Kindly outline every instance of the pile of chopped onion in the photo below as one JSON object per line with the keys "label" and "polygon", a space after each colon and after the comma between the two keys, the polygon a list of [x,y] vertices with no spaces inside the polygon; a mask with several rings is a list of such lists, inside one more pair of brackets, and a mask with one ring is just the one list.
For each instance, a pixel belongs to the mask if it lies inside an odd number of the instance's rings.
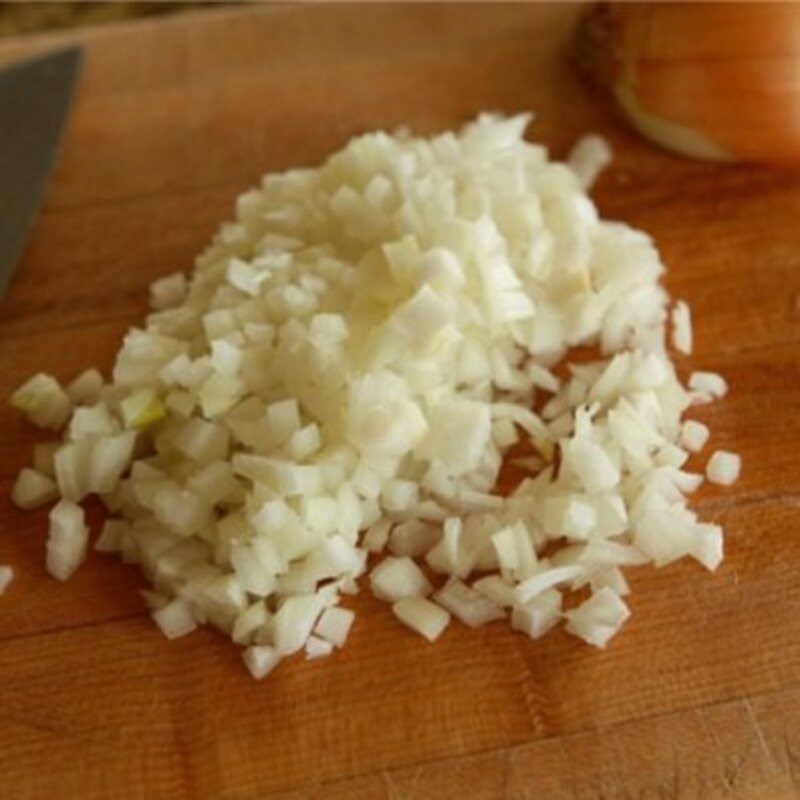
{"label": "pile of chopped onion", "polygon": [[[85,558],[89,534],[80,501],[96,494],[111,513],[94,546],[138,565],[154,587],[144,595],[163,634],[174,639],[210,622],[244,647],[244,664],[259,679],[296,651],[319,659],[345,644],[354,613],[338,605],[344,595],[354,594],[375,553],[368,584],[404,624],[433,641],[454,617],[471,628],[502,619],[535,639],[563,620],[567,631],[602,648],[629,616],[623,567],[692,557],[713,571],[722,559],[722,529],[698,520],[685,499],[704,479],[683,464],[709,438],[706,426],[681,419],[690,405],[725,395],[722,377],[697,372],[684,389],[665,348],[668,298],[659,281],[664,269],[650,237],[621,223],[602,221],[585,191],[611,154],[598,136],[580,142],[567,164],[549,161],[545,149],[522,139],[529,117],[482,116],[462,130],[425,139],[379,132],[356,138],[319,168],[272,174],[237,200],[236,220],[223,226],[191,274],[166,276],[151,287],[152,314],[125,338],[108,383],[92,368],[65,387],[49,375],[37,375],[15,392],[11,403],[38,427],[64,431],[62,441],[36,447],[33,467],[22,469],[12,497],[22,509],[52,503],[46,566],[59,581],[68,578]],[[495,492],[500,466],[513,446],[516,464],[530,473],[508,497]],[[681,301],[672,312],[674,346],[689,353],[692,343],[690,307]],[[738,477],[739,457],[718,452],[708,467],[709,479],[726,485]],[[596,361],[569,363],[571,347],[596,347]]]}

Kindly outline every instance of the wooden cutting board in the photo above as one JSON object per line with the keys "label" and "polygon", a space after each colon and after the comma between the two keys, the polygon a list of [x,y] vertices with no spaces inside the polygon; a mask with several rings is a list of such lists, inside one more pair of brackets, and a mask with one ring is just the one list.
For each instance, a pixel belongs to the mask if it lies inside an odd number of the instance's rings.
{"label": "wooden cutting board", "polygon": [[[14,476],[39,438],[3,405],[0,417],[0,563],[13,563],[18,576],[0,603],[0,796],[8,798],[306,800],[313,798],[399,799],[800,798],[800,174],[784,171],[693,163],[662,153],[628,132],[602,100],[578,81],[562,50],[578,9],[571,6],[384,6],[231,9],[72,34],[86,45],[87,61],[55,179],[17,277],[0,310],[0,394],[5,396],[33,371],[46,370],[66,380],[91,363],[108,369],[122,335],[145,311],[148,282],[174,269],[187,269],[240,194],[268,170],[315,164],[357,132],[407,123],[422,133],[458,125],[480,110],[536,110],[534,132],[559,157],[582,132],[597,129],[610,138],[618,156],[595,193],[604,216],[626,219],[652,233],[670,268],[666,283],[696,312],[696,354],[679,362],[682,375],[697,367],[721,370],[733,386],[728,399],[696,413],[713,427],[712,447],[736,449],[744,456],[744,476],[734,490],[702,489],[694,507],[727,528],[727,560],[713,576],[691,562],[631,573],[633,618],[605,652],[594,650],[558,631],[535,643],[498,624],[475,632],[453,624],[434,647],[404,630],[366,593],[356,598],[357,622],[347,647],[324,662],[289,661],[263,683],[253,682],[243,670],[238,649],[210,630],[169,643],[153,628],[137,592],[144,585],[135,570],[94,554],[67,585],[56,584],[42,569],[47,513],[21,514],[6,499]],[[42,51],[68,38],[62,35],[0,44],[0,62]]]}

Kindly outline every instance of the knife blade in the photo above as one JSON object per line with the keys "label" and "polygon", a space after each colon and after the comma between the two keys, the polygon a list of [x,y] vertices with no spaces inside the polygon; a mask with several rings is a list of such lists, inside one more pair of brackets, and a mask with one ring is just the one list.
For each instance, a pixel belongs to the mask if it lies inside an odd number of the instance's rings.
{"label": "knife blade", "polygon": [[49,177],[57,156],[62,134],[82,61],[82,53],[79,47],[71,47],[0,69],[0,297],[5,291],[23,251],[44,197]]}

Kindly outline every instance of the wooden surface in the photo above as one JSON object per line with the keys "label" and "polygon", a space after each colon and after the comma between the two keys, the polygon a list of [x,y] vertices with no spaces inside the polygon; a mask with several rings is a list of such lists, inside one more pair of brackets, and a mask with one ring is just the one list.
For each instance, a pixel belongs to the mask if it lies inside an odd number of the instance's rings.
{"label": "wooden surface", "polygon": [[[482,109],[537,111],[535,133],[560,156],[580,133],[593,128],[610,136],[618,157],[596,192],[603,215],[627,219],[653,233],[669,266],[668,287],[695,308],[697,353],[679,364],[684,375],[694,366],[722,370],[733,385],[728,399],[697,414],[713,427],[712,445],[743,453],[744,476],[734,491],[702,490],[697,508],[727,527],[727,560],[713,576],[689,562],[631,573],[633,618],[606,652],[588,648],[559,631],[536,644],[499,625],[473,632],[453,624],[434,647],[401,628],[366,593],[356,598],[357,622],[346,649],[324,662],[290,661],[262,684],[245,675],[236,647],[209,630],[169,643],[151,625],[136,591],[144,585],[135,570],[95,555],[66,586],[54,583],[42,569],[46,513],[20,514],[7,501],[8,488],[37,437],[3,406],[0,415],[0,563],[13,563],[19,576],[0,603],[0,796],[7,798],[305,800],[324,798],[405,799],[800,798],[800,223],[800,175],[757,168],[712,166],[684,161],[658,151],[626,131],[601,100],[578,82],[561,51],[577,9],[566,6],[321,6],[241,9],[88,32],[86,67],[55,179],[17,278],[0,308],[0,394],[5,396],[35,369],[68,379],[89,363],[108,368],[123,332],[144,313],[147,283],[162,273],[187,268],[241,192],[267,170],[317,162],[357,131],[406,123],[423,132],[456,125]],[[63,37],[1,44],[0,62],[46,48]]]}

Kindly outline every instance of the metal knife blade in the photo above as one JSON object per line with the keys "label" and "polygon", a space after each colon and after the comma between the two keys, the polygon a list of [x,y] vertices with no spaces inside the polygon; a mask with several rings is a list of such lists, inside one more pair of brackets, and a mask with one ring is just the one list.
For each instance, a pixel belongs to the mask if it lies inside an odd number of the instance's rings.
{"label": "metal knife blade", "polygon": [[50,174],[58,152],[60,141],[82,60],[81,50],[75,46],[0,69],[0,296],[5,291],[21,255],[43,199]]}

